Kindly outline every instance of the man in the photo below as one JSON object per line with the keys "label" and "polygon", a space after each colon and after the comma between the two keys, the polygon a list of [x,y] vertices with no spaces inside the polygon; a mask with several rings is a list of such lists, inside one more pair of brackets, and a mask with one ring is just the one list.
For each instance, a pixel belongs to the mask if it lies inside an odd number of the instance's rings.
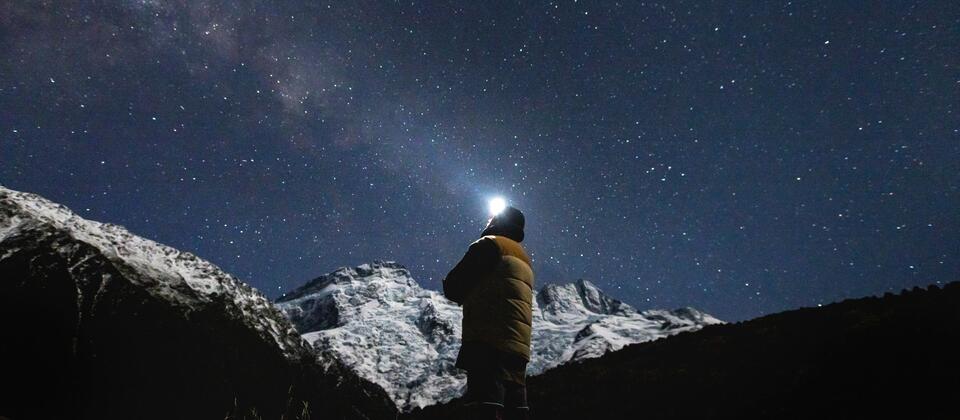
{"label": "man", "polygon": [[466,409],[474,419],[527,419],[529,414],[526,399],[525,377],[526,365],[529,360],[532,322],[532,304],[534,277],[529,258],[520,243],[524,238],[524,215],[514,207],[506,207],[501,213],[491,218],[480,239],[472,244],[460,262],[452,269],[443,282],[444,295],[464,308],[462,345],[455,366],[467,371]]}

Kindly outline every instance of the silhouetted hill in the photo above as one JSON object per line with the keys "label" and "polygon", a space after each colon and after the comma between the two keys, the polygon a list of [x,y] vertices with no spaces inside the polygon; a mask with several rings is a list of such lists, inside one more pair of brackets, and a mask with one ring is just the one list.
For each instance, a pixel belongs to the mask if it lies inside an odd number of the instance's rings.
{"label": "silhouetted hill", "polygon": [[[528,379],[529,397],[534,419],[578,418],[636,418],[653,419],[698,418],[957,418],[960,392],[960,283],[952,283],[943,288],[915,289],[896,296],[872,297],[846,301],[819,308],[794,310],[736,324],[709,326],[700,331],[635,345],[599,358],[560,367]],[[411,413],[407,418],[428,419],[454,418],[457,401]]]}
{"label": "silhouetted hill", "polygon": [[394,419],[396,408],[382,388],[363,379],[332,357],[319,356],[304,342],[290,323],[263,295],[201,258],[131,234],[122,227],[85,220],[62,207],[35,195],[0,188],[0,419],[276,419],[281,418]]}

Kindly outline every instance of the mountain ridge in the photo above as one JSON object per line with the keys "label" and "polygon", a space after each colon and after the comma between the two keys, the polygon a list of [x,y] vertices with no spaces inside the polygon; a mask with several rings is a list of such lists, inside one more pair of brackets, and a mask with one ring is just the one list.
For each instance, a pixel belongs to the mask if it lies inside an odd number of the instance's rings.
{"label": "mountain ridge", "polygon": [[[357,267],[343,267],[309,281],[276,299],[277,304],[315,349],[336,354],[364,377],[384,387],[401,409],[407,410],[454,398],[463,392],[466,376],[453,366],[459,346],[462,309],[438,292],[420,287],[405,267],[393,261],[377,260]],[[566,284],[546,284],[535,294],[533,343],[529,374],[536,374],[567,361],[599,356],[634,342],[651,340],[721,322],[715,318],[692,309],[639,311],[607,295],[586,279]],[[548,302],[542,307],[537,303],[541,300]]]}
{"label": "mountain ridge", "polygon": [[337,359],[314,351],[264,295],[203,259],[133,234],[120,226],[87,220],[38,195],[0,188],[0,332],[0,371],[5,372],[0,391],[0,416],[19,418],[215,418],[251,416],[255,412],[268,418],[300,415],[320,406],[328,416],[356,419],[393,419],[397,410],[382,389],[358,376]]}

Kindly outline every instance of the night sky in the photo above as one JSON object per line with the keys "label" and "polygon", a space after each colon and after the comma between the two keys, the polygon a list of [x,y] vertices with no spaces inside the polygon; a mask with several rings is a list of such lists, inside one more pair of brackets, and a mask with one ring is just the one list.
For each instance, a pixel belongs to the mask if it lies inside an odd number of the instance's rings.
{"label": "night sky", "polygon": [[199,254],[273,297],[338,267],[390,258],[408,266],[420,284],[433,289],[485,226],[488,198],[501,194],[527,215],[527,245],[540,284],[585,278],[640,309],[694,306],[728,321],[960,278],[960,1],[666,2],[565,1],[561,2],[215,1],[0,1],[0,184],[62,202],[86,218],[123,225],[137,234]]}

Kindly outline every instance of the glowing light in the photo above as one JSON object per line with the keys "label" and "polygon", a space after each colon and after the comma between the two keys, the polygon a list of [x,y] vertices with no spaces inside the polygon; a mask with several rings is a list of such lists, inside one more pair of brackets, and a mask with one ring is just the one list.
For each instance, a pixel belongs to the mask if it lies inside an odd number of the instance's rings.
{"label": "glowing light", "polygon": [[495,216],[499,214],[504,211],[507,206],[506,200],[502,197],[495,197],[490,199],[488,203],[490,215]]}

